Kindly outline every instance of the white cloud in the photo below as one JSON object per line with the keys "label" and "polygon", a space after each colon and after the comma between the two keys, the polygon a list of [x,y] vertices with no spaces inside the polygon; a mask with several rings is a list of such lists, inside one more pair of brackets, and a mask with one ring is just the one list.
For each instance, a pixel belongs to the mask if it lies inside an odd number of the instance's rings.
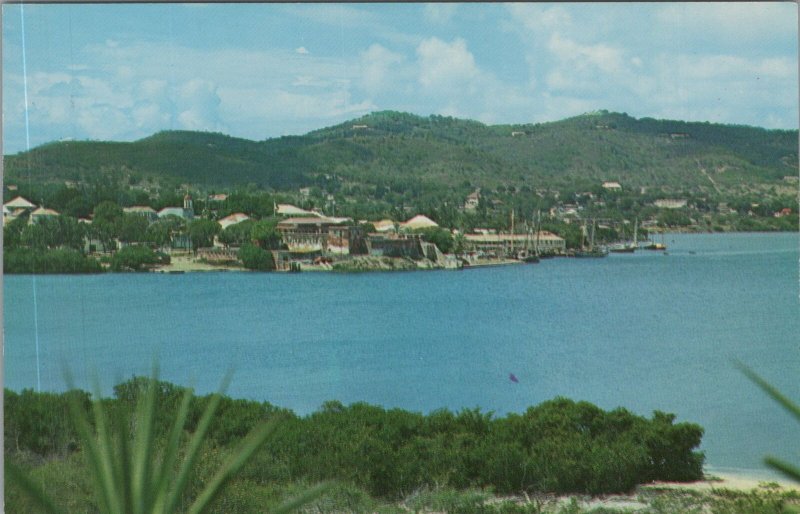
{"label": "white cloud", "polygon": [[392,82],[390,77],[397,77],[398,67],[402,65],[405,61],[404,55],[391,51],[377,43],[372,45],[360,55],[360,62],[361,72],[360,77],[362,86],[370,95],[375,95],[396,84]]}
{"label": "white cloud", "polygon": [[302,46],[295,49],[295,53],[303,55],[306,55],[310,53],[304,46]]}
{"label": "white cloud", "polygon": [[624,71],[623,51],[605,44],[581,45],[569,39],[562,37],[556,32],[548,41],[548,48],[562,63],[582,69],[594,67],[605,73],[619,73]]}
{"label": "white cloud", "polygon": [[544,33],[548,34],[554,31],[564,32],[570,30],[573,24],[573,18],[564,7],[556,5],[548,7],[540,4],[526,3],[511,3],[506,6],[513,19],[519,22],[529,31],[536,33]]}
{"label": "white cloud", "polygon": [[463,86],[478,76],[479,72],[472,54],[467,49],[464,39],[458,38],[451,43],[447,43],[433,36],[421,42],[417,49],[419,72],[419,81],[425,88],[438,89],[441,94],[450,94],[453,87]]}
{"label": "white cloud", "polygon": [[797,4],[790,2],[728,2],[724,3],[674,3],[660,5],[655,18],[662,26],[685,35],[697,35],[721,42],[720,39],[727,43],[736,42],[745,44],[766,39],[781,38],[787,32],[778,28],[791,27],[796,35],[797,19]]}
{"label": "white cloud", "polygon": [[423,8],[423,16],[427,22],[435,24],[444,24],[449,22],[455,14],[457,9],[457,5],[452,3],[426,3]]}

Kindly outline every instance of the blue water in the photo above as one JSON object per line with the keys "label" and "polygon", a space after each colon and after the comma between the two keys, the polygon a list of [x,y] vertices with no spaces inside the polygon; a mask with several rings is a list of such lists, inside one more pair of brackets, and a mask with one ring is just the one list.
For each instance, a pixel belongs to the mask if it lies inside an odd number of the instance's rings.
{"label": "blue water", "polygon": [[[503,415],[560,395],[592,402],[606,409],[622,406],[645,416],[659,409],[705,426],[703,449],[713,467],[762,468],[761,457],[770,453],[795,461],[800,453],[800,426],[733,367],[733,358],[743,361],[791,397],[800,400],[800,302],[798,295],[798,234],[674,235],[668,235],[669,254],[642,252],[599,259],[549,259],[539,264],[452,271],[339,275],[219,273],[174,275],[4,276],[5,386],[15,390],[37,387],[36,337],[38,333],[42,390],[64,390],[63,367],[70,367],[78,385],[90,390],[93,377],[98,377],[105,390],[134,374],[149,374],[154,356],[159,358],[162,379],[194,386],[200,394],[215,390],[228,367],[236,370],[229,395],[271,402],[305,415],[327,400],[360,401],[424,412],[443,407],[454,409],[477,407]],[[38,310],[34,317],[34,286]]]}

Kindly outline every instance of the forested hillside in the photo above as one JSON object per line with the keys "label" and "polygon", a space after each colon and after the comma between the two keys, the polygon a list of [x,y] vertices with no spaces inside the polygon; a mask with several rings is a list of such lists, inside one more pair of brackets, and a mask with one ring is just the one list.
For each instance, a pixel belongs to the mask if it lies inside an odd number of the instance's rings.
{"label": "forested hillside", "polygon": [[786,175],[797,175],[797,131],[768,130],[751,127],[633,118],[624,114],[601,111],[551,123],[489,126],[474,121],[438,116],[423,117],[399,112],[380,112],[301,136],[282,137],[256,142],[213,133],[163,132],[135,142],[62,142],[47,144],[25,153],[5,157],[6,178],[41,181],[88,180],[103,173],[148,180],[171,179],[201,187],[232,187],[250,184],[272,190],[291,190],[302,186],[325,185],[332,175],[380,196],[384,190],[403,191],[412,187],[462,189],[508,187],[558,188],[577,184],[590,186],[604,180],[619,181],[629,188],[656,187],[668,190],[723,192],[741,189],[743,182],[752,187],[777,183]]}

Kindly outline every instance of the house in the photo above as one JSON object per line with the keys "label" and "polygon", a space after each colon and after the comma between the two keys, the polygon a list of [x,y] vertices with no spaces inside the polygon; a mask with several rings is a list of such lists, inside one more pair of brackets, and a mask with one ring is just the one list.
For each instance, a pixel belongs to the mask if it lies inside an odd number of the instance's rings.
{"label": "house", "polygon": [[511,234],[507,233],[501,234],[465,234],[466,245],[471,251],[501,257],[508,255],[511,251],[512,247],[518,249],[537,244],[540,252],[546,254],[555,254],[564,253],[566,249],[565,240],[559,236],[548,231],[539,231],[538,234]]}
{"label": "house", "polygon": [[464,205],[464,209],[469,211],[473,211],[477,209],[479,205],[480,201],[480,191],[479,189],[471,193],[467,197]]}
{"label": "house", "polygon": [[218,222],[223,230],[231,226],[250,219],[248,216],[242,213],[235,213],[218,220]]}
{"label": "house", "polygon": [[687,199],[659,199],[654,202],[654,206],[661,208],[673,209],[677,209],[682,208],[687,206]]}
{"label": "house", "polygon": [[618,182],[614,181],[606,181],[602,183],[602,187],[610,191],[621,191],[622,187]]}
{"label": "house", "polygon": [[315,217],[324,217],[319,213],[312,211],[305,210],[290,204],[277,204],[275,211],[277,215],[288,216]]}
{"label": "house", "polygon": [[228,196],[227,194],[214,194],[208,196],[207,201],[210,203],[221,203],[227,200]]}
{"label": "house", "polygon": [[167,216],[176,216],[183,219],[189,220],[193,218],[193,212],[192,212],[180,207],[166,207],[157,212],[158,218],[164,218]]}
{"label": "house", "polygon": [[3,205],[13,211],[17,209],[31,210],[36,209],[37,206],[21,196],[18,196]]}
{"label": "house", "polygon": [[778,218],[791,215],[792,213],[792,209],[790,208],[784,208],[779,211],[774,213],[774,217]]}
{"label": "house", "polygon": [[311,188],[309,187],[304,187],[299,189],[299,193],[303,196],[306,197],[310,196],[311,192]]}
{"label": "house", "polygon": [[367,245],[368,251],[370,256],[401,257],[405,257],[417,260],[423,257],[423,253],[422,242],[420,236],[415,234],[400,234],[378,233],[372,233],[367,236]]}
{"label": "house", "polygon": [[526,135],[527,134],[523,131],[512,131],[512,137],[518,137]]}
{"label": "house", "polygon": [[31,212],[30,216],[29,223],[37,223],[46,218],[59,216],[61,214],[56,211],[51,209],[41,207]]}
{"label": "house", "polygon": [[415,230],[436,227],[440,226],[425,215],[416,215],[410,219],[405,222],[400,224],[401,229],[406,230]]}
{"label": "house", "polygon": [[331,218],[330,217],[292,217],[281,221],[277,224],[276,228],[281,235],[290,252],[297,253],[310,253],[319,252],[324,253],[328,251],[329,243],[329,235],[333,237],[333,246],[341,253],[343,244],[341,239],[347,235],[349,241],[350,231],[330,231],[331,227],[342,224],[350,218]]}
{"label": "house", "polygon": [[374,227],[376,232],[380,233],[395,232],[397,231],[397,223],[390,219],[384,219],[379,221],[371,223]]}
{"label": "house", "polygon": [[157,212],[152,208],[148,206],[133,206],[129,207],[123,208],[123,212],[127,214],[131,214],[141,216],[145,218],[150,222],[156,221],[159,217]]}

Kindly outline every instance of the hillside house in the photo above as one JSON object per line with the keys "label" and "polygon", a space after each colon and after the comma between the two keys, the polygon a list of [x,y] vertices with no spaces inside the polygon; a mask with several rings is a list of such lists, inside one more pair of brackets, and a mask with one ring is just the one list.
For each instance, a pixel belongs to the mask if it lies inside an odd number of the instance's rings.
{"label": "hillside house", "polygon": [[30,213],[29,223],[37,223],[46,218],[55,217],[61,215],[57,211],[50,209],[42,207],[36,209]]}
{"label": "hillside house", "polygon": [[18,196],[3,205],[7,207],[12,210],[19,209],[31,210],[36,209],[36,205],[24,198],[20,196]]}
{"label": "hillside house", "polygon": [[677,209],[682,208],[687,206],[687,199],[659,199],[654,202],[654,206],[661,208],[672,209]]}
{"label": "hillside house", "polygon": [[607,190],[616,192],[622,190],[622,187],[620,183],[615,181],[605,181],[602,183],[602,187]]}
{"label": "hillside house", "polygon": [[480,201],[480,190],[476,190],[468,195],[464,204],[464,209],[468,211],[473,211],[477,209],[479,205]]}
{"label": "hillside house", "polygon": [[790,208],[784,208],[774,213],[774,217],[779,218],[786,216],[790,216],[792,213],[792,209]]}

